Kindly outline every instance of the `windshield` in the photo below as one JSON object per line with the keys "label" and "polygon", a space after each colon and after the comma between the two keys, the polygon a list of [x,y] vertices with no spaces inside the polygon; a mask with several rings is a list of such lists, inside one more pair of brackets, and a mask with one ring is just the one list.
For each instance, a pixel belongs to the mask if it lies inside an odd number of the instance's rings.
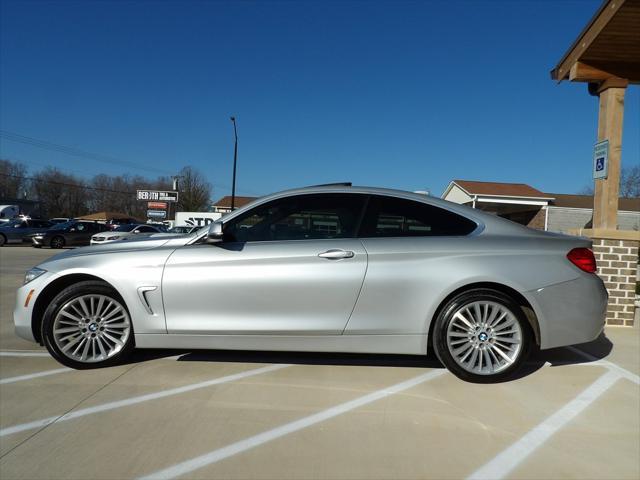
{"label": "windshield", "polygon": [[138,225],[134,224],[124,224],[117,227],[117,228],[112,231],[116,232],[129,232],[135,229]]}

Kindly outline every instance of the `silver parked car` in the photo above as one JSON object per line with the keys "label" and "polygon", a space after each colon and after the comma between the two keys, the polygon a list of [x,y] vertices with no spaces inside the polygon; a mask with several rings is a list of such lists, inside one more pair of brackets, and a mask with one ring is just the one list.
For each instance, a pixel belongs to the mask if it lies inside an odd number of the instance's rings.
{"label": "silver parked car", "polygon": [[114,229],[105,231],[92,236],[90,241],[90,245],[97,245],[114,242],[128,240],[135,238],[144,238],[164,231],[164,229],[156,226],[141,224],[121,224]]}
{"label": "silver parked car", "polygon": [[594,340],[602,332],[608,293],[596,274],[590,240],[536,231],[474,209],[423,195],[384,189],[354,187],[344,184],[290,190],[265,197],[229,214],[196,235],[127,241],[68,251],[54,257],[27,272],[24,286],[19,289],[14,317],[18,336],[44,344],[60,363],[76,368],[111,365],[121,361],[135,348],[239,349],[424,354],[433,349],[444,365],[460,378],[473,381],[494,381],[508,376],[521,366],[534,344],[544,349]]}

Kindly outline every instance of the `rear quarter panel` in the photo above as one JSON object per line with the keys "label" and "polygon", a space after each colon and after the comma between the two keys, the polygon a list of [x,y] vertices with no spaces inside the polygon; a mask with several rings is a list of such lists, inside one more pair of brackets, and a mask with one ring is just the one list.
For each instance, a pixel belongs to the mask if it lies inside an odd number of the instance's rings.
{"label": "rear quarter panel", "polygon": [[465,237],[377,238],[361,240],[369,256],[367,272],[360,296],[344,334],[426,334],[439,305],[453,292],[470,284],[489,282],[508,286],[519,292],[531,302],[542,328],[545,321],[543,312],[528,293],[547,286],[575,280],[584,274],[566,259],[566,253],[576,246],[590,246],[588,241],[564,237],[512,236],[486,234]]}

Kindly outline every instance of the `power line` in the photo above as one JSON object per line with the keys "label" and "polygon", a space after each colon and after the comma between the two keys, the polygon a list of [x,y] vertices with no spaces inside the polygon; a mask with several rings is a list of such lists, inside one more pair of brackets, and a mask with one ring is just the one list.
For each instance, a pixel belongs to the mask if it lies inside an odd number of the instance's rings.
{"label": "power line", "polygon": [[29,177],[17,175],[8,174],[4,173],[0,173],[0,176],[6,177],[10,177],[25,180],[29,180],[38,183],[45,183],[69,187],[78,188],[109,193],[115,193],[131,195],[136,195],[136,192],[115,190],[96,187],[91,187],[86,185],[61,182],[50,180],[39,179],[35,177]]}
{"label": "power line", "polygon": [[0,130],[0,137],[10,141],[32,146],[43,149],[62,153],[73,156],[90,159],[101,162],[112,164],[117,164],[131,168],[162,173],[170,175],[172,172],[142,165],[137,162],[133,162],[119,159],[105,155],[90,152],[73,147],[59,144],[36,138],[4,130]]}

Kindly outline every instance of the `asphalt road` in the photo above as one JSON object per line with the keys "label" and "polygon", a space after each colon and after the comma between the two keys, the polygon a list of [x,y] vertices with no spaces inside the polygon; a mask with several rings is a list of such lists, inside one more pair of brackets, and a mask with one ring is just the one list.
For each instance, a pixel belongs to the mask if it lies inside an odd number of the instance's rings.
{"label": "asphalt road", "polygon": [[127,365],[79,372],[62,368],[39,346],[15,337],[11,317],[16,290],[25,270],[56,252],[23,247],[0,247],[0,477],[4,479],[123,479],[134,478],[319,479],[540,478],[613,479],[640,479],[640,338],[638,329],[610,328],[602,338],[592,344],[537,353],[519,379],[495,385],[473,385],[456,379],[433,360],[410,356],[356,355],[205,351],[201,352],[138,351]]}

